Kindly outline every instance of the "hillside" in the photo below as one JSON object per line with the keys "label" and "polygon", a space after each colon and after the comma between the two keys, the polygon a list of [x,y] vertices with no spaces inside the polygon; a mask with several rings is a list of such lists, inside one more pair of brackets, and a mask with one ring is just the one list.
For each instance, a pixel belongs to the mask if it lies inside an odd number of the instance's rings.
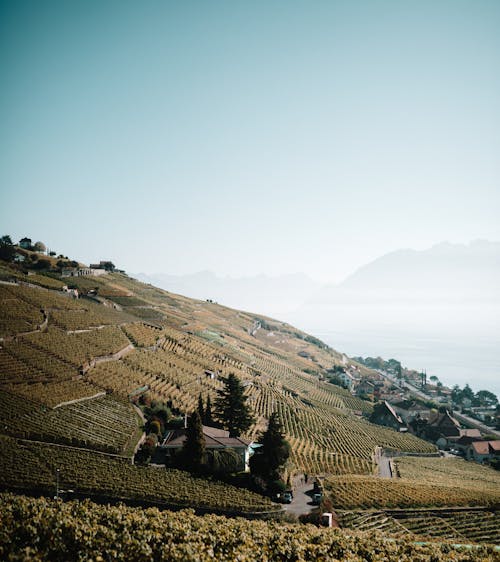
{"label": "hillside", "polygon": [[[279,506],[252,492],[196,479],[173,469],[136,467],[130,460],[142,434],[143,424],[132,402],[142,395],[146,400],[167,403],[172,411],[181,415],[195,410],[199,395],[215,398],[223,377],[233,372],[243,381],[256,421],[246,437],[254,440],[265,427],[271,412],[278,411],[293,449],[287,473],[329,476],[328,493],[339,508],[379,507],[400,503],[406,507],[405,488],[426,497],[419,505],[442,505],[466,502],[469,496],[446,495],[446,483],[430,487],[420,483],[401,481],[379,485],[373,454],[376,446],[416,453],[433,453],[434,446],[413,436],[369,423],[365,415],[372,411],[372,403],[353,396],[350,392],[326,382],[325,373],[335,365],[346,364],[347,357],[285,322],[207,302],[183,297],[133,279],[120,271],[98,276],[62,277],[55,271],[27,275],[20,268],[3,263],[0,267],[0,341],[1,457],[0,488],[19,492],[52,494],[56,483],[77,497],[112,498],[163,506],[191,506],[221,513],[278,512]],[[492,506],[498,504],[498,491],[490,486],[482,496],[479,484],[472,502]]]}
{"label": "hillside", "polygon": [[[0,295],[5,317],[1,330],[4,341],[0,356],[2,368],[1,391],[9,397],[9,409],[27,412],[8,425],[6,431],[11,435],[36,436],[54,441],[59,424],[68,406],[46,413],[47,423],[38,418],[36,424],[29,412],[39,404],[52,408],[70,400],[95,397],[80,404],[79,408],[90,411],[104,400],[98,393],[107,392],[109,402],[126,401],[135,390],[147,386],[149,398],[171,403],[181,413],[193,411],[200,393],[214,398],[222,383],[205,375],[205,371],[219,372],[222,377],[233,371],[247,386],[250,403],[258,419],[249,436],[254,438],[264,426],[271,412],[279,410],[293,449],[293,461],[297,469],[314,473],[331,472],[367,474],[372,472],[372,451],[377,444],[421,452],[433,449],[428,444],[413,437],[373,425],[353,413],[370,411],[372,405],[322,380],[325,370],[342,361],[342,355],[288,324],[224,307],[214,303],[188,299],[136,281],[121,273],[111,273],[98,278],[76,277],[65,281],[79,288],[81,296],[91,290],[92,297],[73,299],[54,287],[56,283],[63,284],[64,280],[40,275],[25,277],[25,283],[0,285]],[[103,432],[101,428],[89,428],[86,437],[72,436],[74,442],[87,442],[88,447],[102,449]],[[116,450],[123,445],[108,440],[109,448]],[[32,280],[41,285],[45,284],[50,290],[31,285]],[[4,270],[3,277],[9,279],[10,272]],[[124,354],[110,361],[116,352]]]}

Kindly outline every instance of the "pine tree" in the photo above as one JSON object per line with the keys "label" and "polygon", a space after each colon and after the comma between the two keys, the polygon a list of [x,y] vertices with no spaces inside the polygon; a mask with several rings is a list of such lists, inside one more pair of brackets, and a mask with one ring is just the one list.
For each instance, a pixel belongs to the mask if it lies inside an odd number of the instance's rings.
{"label": "pine tree", "polygon": [[252,426],[254,419],[246,402],[247,398],[244,394],[244,388],[238,378],[232,373],[223,379],[224,387],[218,391],[218,396],[215,403],[215,416],[229,432],[230,437],[238,437]]}
{"label": "pine tree", "polygon": [[212,415],[212,412],[210,395],[208,395],[207,398],[203,421],[204,425],[208,426],[212,426],[214,422]]}
{"label": "pine tree", "polygon": [[258,449],[250,460],[252,473],[261,477],[268,482],[280,479],[280,471],[286,463],[290,454],[290,446],[284,435],[283,428],[278,415],[275,411],[270,417],[267,430],[262,435],[259,442],[262,446]]}
{"label": "pine tree", "polygon": [[194,472],[201,472],[205,461],[205,440],[201,420],[198,411],[195,411],[189,418],[185,441],[182,450],[182,458],[184,467]]}
{"label": "pine tree", "polygon": [[203,402],[203,400],[201,392],[200,392],[198,400],[198,405],[197,409],[201,420],[203,421],[205,417],[204,407]]}

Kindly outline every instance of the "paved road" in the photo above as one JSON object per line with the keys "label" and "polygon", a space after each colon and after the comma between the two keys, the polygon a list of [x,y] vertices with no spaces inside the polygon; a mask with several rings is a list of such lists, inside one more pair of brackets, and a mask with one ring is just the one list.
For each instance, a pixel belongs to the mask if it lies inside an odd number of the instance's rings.
{"label": "paved road", "polygon": [[390,465],[390,458],[389,458],[385,456],[381,456],[379,459],[379,476],[382,478],[389,478],[389,479],[393,477],[392,472]]}
{"label": "paved road", "polygon": [[392,478],[393,476],[390,463],[391,458],[384,455],[381,447],[377,447],[375,451],[374,459],[378,466],[378,476],[382,478]]}
{"label": "paved road", "polygon": [[313,489],[312,478],[309,478],[309,483],[303,483],[301,476],[296,478],[293,490],[294,497],[292,503],[283,505],[286,512],[294,514],[298,516],[304,514],[308,514],[316,507],[313,503],[312,495],[313,493]]}

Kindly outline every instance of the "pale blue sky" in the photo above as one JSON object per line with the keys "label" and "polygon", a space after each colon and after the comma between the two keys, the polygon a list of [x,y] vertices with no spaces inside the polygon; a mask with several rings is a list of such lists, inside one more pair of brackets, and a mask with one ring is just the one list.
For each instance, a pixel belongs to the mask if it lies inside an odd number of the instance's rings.
{"label": "pale blue sky", "polygon": [[464,242],[477,238],[500,240],[500,2],[476,0],[247,2],[88,1],[0,1],[0,234],[41,239],[52,248],[87,262],[108,257],[129,271],[185,273],[206,269],[235,276],[260,273],[304,272],[321,280],[339,280],[359,265],[398,247],[424,248],[442,240]]}

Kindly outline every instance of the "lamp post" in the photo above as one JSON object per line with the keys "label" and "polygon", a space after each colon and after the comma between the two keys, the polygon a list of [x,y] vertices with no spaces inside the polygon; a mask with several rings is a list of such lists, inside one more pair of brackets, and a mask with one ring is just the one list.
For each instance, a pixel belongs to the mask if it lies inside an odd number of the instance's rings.
{"label": "lamp post", "polygon": [[59,499],[59,473],[60,471],[57,467],[56,472],[56,499]]}

